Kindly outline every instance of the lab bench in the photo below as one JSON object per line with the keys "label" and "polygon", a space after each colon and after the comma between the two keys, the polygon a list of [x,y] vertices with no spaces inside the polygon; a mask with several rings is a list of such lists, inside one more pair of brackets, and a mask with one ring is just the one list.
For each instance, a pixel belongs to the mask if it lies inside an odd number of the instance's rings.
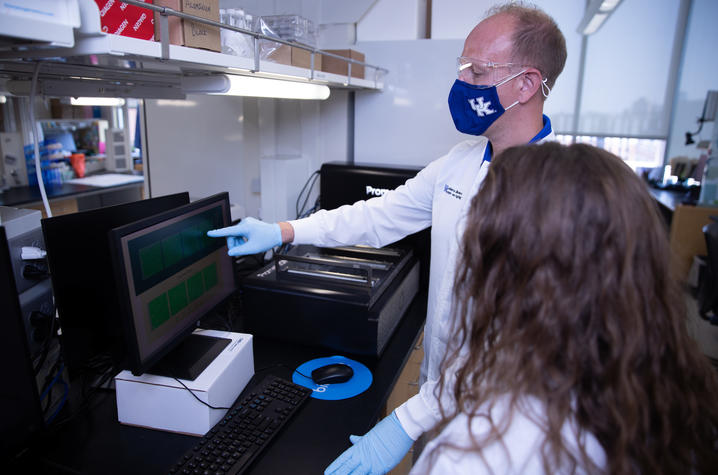
{"label": "lab bench", "polygon": [[656,201],[666,223],[669,234],[669,240],[671,251],[671,265],[677,276],[682,279],[687,278],[695,256],[703,256],[707,253],[703,227],[711,221],[711,216],[718,216],[718,207],[686,204],[686,191],[660,190],[649,188],[649,192]]}
{"label": "lab bench", "polygon": [[[64,183],[46,188],[47,196],[53,215],[65,214],[140,200],[144,198],[144,181],[137,181],[113,186],[98,186],[70,183]],[[0,193],[0,206],[37,209],[43,211],[43,218],[45,214],[39,187],[21,186],[8,189]]]}
{"label": "lab bench", "polygon": [[[401,378],[412,365],[409,361],[419,345],[426,313],[426,292],[422,291],[415,297],[380,358],[349,356],[364,364],[373,372],[372,386],[362,394],[345,400],[331,401],[310,398],[292,418],[248,470],[249,474],[320,474],[339,454],[350,446],[349,434],[365,434],[385,413],[385,407],[394,388],[401,386]],[[123,425],[118,422],[114,391],[106,390],[93,399],[89,408],[34,446],[23,458],[23,469],[36,470],[46,473],[158,474],[167,473],[177,460],[198,441],[196,437]],[[292,369],[311,359],[339,354],[333,350],[284,342],[264,337],[254,337],[255,375],[250,384],[256,383],[269,373],[291,381]]]}

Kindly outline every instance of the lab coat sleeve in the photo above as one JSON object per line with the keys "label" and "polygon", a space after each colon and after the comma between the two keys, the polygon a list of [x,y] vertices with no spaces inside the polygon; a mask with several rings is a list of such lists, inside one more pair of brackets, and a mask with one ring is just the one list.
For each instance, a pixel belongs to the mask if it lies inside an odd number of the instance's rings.
{"label": "lab coat sleeve", "polygon": [[428,380],[422,384],[418,394],[410,398],[395,410],[400,423],[409,436],[415,440],[422,434],[431,430],[442,418],[441,408],[447,415],[455,413],[455,399],[453,393],[456,382],[456,375],[468,356],[468,348],[462,347],[457,357],[449,367],[442,372],[446,381],[443,392],[439,394],[439,380]]}
{"label": "lab coat sleeve", "polygon": [[[441,411],[439,406],[438,381],[433,381],[429,380],[422,384],[418,394],[410,398],[396,409],[397,416],[403,428],[412,439],[416,440],[424,433],[432,429],[441,419]],[[450,393],[454,386],[455,378],[450,376],[446,383],[444,391],[441,396],[443,409],[448,414],[452,413],[454,406],[454,400]],[[450,369],[447,373],[452,375],[456,372]]]}
{"label": "lab coat sleeve", "polygon": [[413,440],[417,440],[422,434],[432,429],[440,421],[440,411],[431,402],[427,403],[426,399],[422,396],[422,392],[429,391],[429,386],[433,389],[436,383],[428,381],[421,386],[419,394],[415,395],[398,407],[395,411],[400,422],[403,428],[406,432]]}
{"label": "lab coat sleeve", "polygon": [[294,230],[294,244],[311,244],[324,247],[361,244],[377,247],[381,247],[396,241],[408,235],[431,226],[433,193],[437,175],[443,158],[431,163],[403,185],[381,196],[358,202],[352,205],[345,205],[333,210],[320,210],[307,218],[289,221]]}
{"label": "lab coat sleeve", "polygon": [[[462,348],[459,355],[449,368],[445,369],[443,373],[445,378],[444,391],[439,395],[439,380],[427,380],[419,389],[419,394],[413,396],[403,404],[396,408],[396,416],[409,437],[415,440],[422,434],[431,430],[441,419],[441,408],[447,414],[452,414],[456,406],[454,400],[453,392],[456,381],[456,374],[466,360],[467,354],[467,348]],[[441,405],[439,405],[439,397],[441,397]]]}

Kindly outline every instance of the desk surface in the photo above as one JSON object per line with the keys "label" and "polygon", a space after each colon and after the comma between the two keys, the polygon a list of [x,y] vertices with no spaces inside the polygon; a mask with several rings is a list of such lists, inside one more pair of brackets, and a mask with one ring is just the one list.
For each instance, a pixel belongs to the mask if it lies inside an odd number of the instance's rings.
{"label": "desk surface", "polygon": [[675,211],[676,207],[681,204],[686,195],[686,191],[667,190],[657,189],[652,187],[648,187],[649,193],[655,198],[657,202],[671,212]]}
{"label": "desk surface", "polygon": [[[105,187],[99,186],[94,186],[83,184],[63,183],[59,185],[48,186],[46,189],[48,200],[68,198],[91,194],[104,193],[120,189],[141,186],[145,185],[143,181],[138,181],[131,183]],[[39,186],[22,186],[20,187],[11,188],[0,193],[0,206],[11,206],[15,207],[32,203],[42,202]]]}
{"label": "desk surface", "polygon": [[[368,366],[372,371],[374,379],[371,387],[359,396],[341,401],[328,401],[311,399],[294,415],[276,438],[253,465],[248,474],[319,474],[337,456],[350,445],[349,434],[364,434],[380,417],[387,399],[422,330],[426,312],[426,293],[421,293],[414,301],[400,323],[381,358],[352,357]],[[199,439],[194,437],[122,425],[117,422],[115,395],[114,391],[108,391],[95,399],[90,410],[84,412],[54,436],[48,438],[24,458],[32,464],[40,464],[39,469],[45,472],[74,473],[130,474],[135,475],[165,473]],[[254,341],[254,353],[256,373],[253,383],[270,373],[291,380],[291,369],[310,359],[337,354],[332,350],[305,346],[256,337]]]}

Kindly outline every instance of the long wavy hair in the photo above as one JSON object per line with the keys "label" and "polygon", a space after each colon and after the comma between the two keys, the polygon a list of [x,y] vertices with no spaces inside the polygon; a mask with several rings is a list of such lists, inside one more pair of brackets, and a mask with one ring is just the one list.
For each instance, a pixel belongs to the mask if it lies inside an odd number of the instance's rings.
{"label": "long wavy hair", "polygon": [[[440,405],[443,418],[435,433],[439,432],[458,414],[487,417],[478,407],[501,398],[510,401],[508,415],[519,408],[525,396],[539,401],[543,408],[541,458],[546,473],[585,471],[589,473],[716,473],[718,466],[718,383],[715,370],[687,334],[684,296],[669,269],[669,249],[665,225],[643,182],[616,156],[591,146],[548,144],[509,148],[493,160],[482,187],[472,201],[461,246],[462,255],[455,286],[456,316],[453,342],[443,362],[438,398],[449,396],[452,403]],[[499,441],[509,425],[509,415],[504,420],[492,420],[489,434],[472,435],[473,451],[480,453],[483,445]],[[586,434],[592,434],[606,452],[605,466],[596,466],[583,445]],[[560,431],[568,421],[578,426],[578,450],[567,447]]]}

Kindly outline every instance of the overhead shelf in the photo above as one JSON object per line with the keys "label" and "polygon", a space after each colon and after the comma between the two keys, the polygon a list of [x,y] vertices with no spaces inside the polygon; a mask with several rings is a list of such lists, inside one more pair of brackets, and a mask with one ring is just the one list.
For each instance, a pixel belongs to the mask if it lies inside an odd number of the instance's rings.
{"label": "overhead shelf", "polygon": [[[59,86],[66,86],[72,91],[80,87],[79,83],[85,82],[92,88],[101,89],[103,82],[109,87],[113,87],[117,95],[131,96],[134,90],[142,93],[133,97],[177,97],[182,94],[180,83],[182,77],[221,73],[261,77],[322,84],[337,88],[379,90],[383,89],[383,68],[348,59],[344,61],[364,66],[367,77],[362,79],[347,75],[340,75],[247,57],[242,57],[195,48],[162,43],[158,41],[145,40],[105,33],[101,31],[98,12],[94,2],[80,1],[83,23],[75,32],[74,45],[67,47],[48,45],[41,47],[10,48],[0,52],[0,74],[7,79],[26,81],[30,79],[37,61],[44,63],[39,73],[40,83],[46,82],[51,87],[40,90],[46,94],[53,92],[59,95]],[[336,55],[316,49],[311,46],[267,37],[247,31],[258,40],[264,39],[305,49],[311,49],[314,54]],[[167,15],[188,16],[171,10]],[[93,5],[95,12],[87,12]],[[236,28],[224,24],[229,30]],[[194,17],[203,22],[208,21]]]}

